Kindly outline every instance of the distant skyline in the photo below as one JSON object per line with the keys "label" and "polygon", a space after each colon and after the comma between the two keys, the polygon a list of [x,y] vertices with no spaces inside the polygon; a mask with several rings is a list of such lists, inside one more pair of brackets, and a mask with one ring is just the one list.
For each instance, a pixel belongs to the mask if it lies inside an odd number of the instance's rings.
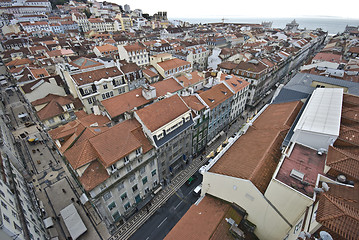
{"label": "distant skyline", "polygon": [[234,18],[294,18],[315,17],[359,19],[357,11],[359,4],[357,0],[346,0],[334,3],[326,0],[307,0],[297,1],[277,0],[267,1],[263,0],[251,1],[226,0],[218,1],[216,5],[213,1],[193,0],[183,0],[179,1],[159,0],[109,0],[121,5],[129,4],[132,10],[140,9],[145,13],[152,15],[159,11],[167,11],[168,17],[172,19],[191,18]]}

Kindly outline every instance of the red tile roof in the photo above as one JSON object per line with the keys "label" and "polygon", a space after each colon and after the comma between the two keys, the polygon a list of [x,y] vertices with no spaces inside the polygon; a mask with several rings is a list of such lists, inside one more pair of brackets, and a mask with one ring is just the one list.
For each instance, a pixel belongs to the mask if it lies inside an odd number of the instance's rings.
{"label": "red tile roof", "polygon": [[142,90],[143,89],[139,88],[123,94],[104,100],[101,102],[104,107],[111,117],[112,118],[116,117],[126,112],[133,110],[135,107],[138,108],[150,102],[152,100],[146,100],[142,95]]}
{"label": "red tile roof", "polygon": [[191,63],[187,61],[182,60],[177,58],[173,58],[175,59],[166,60],[162,62],[156,63],[165,71],[169,71],[167,70],[175,69],[181,67],[185,67],[187,65],[191,66]]}
{"label": "red tile roof", "polygon": [[211,239],[212,235],[216,230],[219,224],[223,219],[226,214],[230,208],[229,204],[223,201],[213,197],[207,194],[203,199],[197,206],[193,205],[169,233],[165,238],[167,240],[177,240],[187,239],[206,240]]}
{"label": "red tile roof", "polygon": [[175,119],[190,110],[180,97],[176,93],[175,95],[152,104],[141,109],[136,112],[139,117],[147,128],[152,132],[156,130]]}
{"label": "red tile roof", "polygon": [[98,81],[106,78],[119,76],[124,74],[115,66],[114,67],[98,69],[96,70],[71,75],[73,79],[74,79],[78,86],[85,85],[83,84],[93,83],[94,81]]}
{"label": "red tile roof", "polygon": [[206,107],[195,95],[191,95],[189,96],[182,96],[182,98],[187,105],[192,109],[196,111],[201,111],[201,110],[206,108]]}
{"label": "red tile roof", "polygon": [[168,93],[175,93],[183,89],[183,88],[173,77],[166,79],[152,84],[150,85],[156,88],[156,93],[157,97],[164,96]]}
{"label": "red tile roof", "polygon": [[352,149],[329,146],[328,153],[327,162],[326,160],[326,165],[340,172],[348,175],[358,180],[359,180],[359,156],[357,152],[350,152],[350,150]]}
{"label": "red tile roof", "polygon": [[330,188],[328,192],[325,192],[320,195],[318,208],[316,216],[316,220],[321,224],[342,237],[349,240],[355,240],[359,239],[359,194],[358,183],[353,187],[349,187],[340,185],[332,184],[328,184]]}
{"label": "red tile roof", "polygon": [[99,185],[110,177],[107,172],[105,168],[97,161],[93,161],[86,169],[82,175],[79,179],[79,180],[86,191],[90,191],[94,188]]}
{"label": "red tile roof", "polygon": [[226,82],[232,90],[236,93],[240,92],[243,89],[249,85],[250,83],[239,77],[232,74],[231,75],[223,74],[222,72],[221,76],[221,80]]}
{"label": "red tile roof", "polygon": [[[292,102],[270,105],[258,118],[248,130],[246,134],[240,137],[227,151],[210,170],[210,172],[251,180],[254,185],[263,193],[264,193],[268,185],[277,166],[277,163],[281,155],[280,148],[282,142],[285,136],[295,119],[302,105],[301,101]],[[252,146],[256,146],[254,150]]]}
{"label": "red tile roof", "polygon": [[199,95],[203,100],[210,108],[210,109],[214,109],[216,107],[221,103],[230,98],[234,95],[231,91],[225,84],[221,83],[214,86],[210,89],[199,94]]}
{"label": "red tile roof", "polygon": [[182,75],[178,77],[177,76],[178,81],[182,83],[185,86],[183,87],[188,87],[200,82],[204,80],[204,77],[201,77],[198,72],[199,71],[196,71]]}

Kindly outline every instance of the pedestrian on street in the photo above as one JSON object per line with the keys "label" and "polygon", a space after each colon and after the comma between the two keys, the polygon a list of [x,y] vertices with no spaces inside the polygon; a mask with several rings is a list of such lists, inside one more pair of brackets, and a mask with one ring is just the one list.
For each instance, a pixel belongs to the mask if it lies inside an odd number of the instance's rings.
{"label": "pedestrian on street", "polygon": [[66,190],[64,189],[62,189],[62,192],[66,194]]}

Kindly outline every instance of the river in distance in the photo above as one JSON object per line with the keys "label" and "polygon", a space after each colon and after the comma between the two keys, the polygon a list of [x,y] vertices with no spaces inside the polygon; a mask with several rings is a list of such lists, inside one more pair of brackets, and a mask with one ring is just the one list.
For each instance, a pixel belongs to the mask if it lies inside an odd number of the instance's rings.
{"label": "river in distance", "polygon": [[[315,18],[311,17],[312,18],[297,18],[295,19],[298,24],[300,29],[314,30],[320,27],[323,31],[327,31],[331,35],[344,32],[346,25],[358,27],[359,25],[359,19],[351,19],[328,17],[330,18],[323,17],[319,17]],[[225,18],[224,23],[255,23],[259,24],[265,21],[269,21],[272,22],[272,28],[285,28],[286,24],[292,22],[294,18],[239,18],[241,17],[236,18]],[[194,24],[203,23],[215,23],[222,22],[222,18],[179,18],[175,19],[168,19],[171,20],[179,20],[187,22]]]}

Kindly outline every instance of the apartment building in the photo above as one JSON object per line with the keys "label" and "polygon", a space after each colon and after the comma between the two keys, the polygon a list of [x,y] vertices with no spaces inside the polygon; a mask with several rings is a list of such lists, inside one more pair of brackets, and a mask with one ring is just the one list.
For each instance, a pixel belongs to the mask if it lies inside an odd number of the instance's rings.
{"label": "apartment building", "polygon": [[[229,228],[228,234],[234,231],[238,234],[254,234],[260,239],[308,239],[312,236],[322,235],[324,231],[334,239],[354,239],[358,237],[357,227],[359,222],[353,219],[353,213],[358,210],[356,187],[358,176],[356,172],[358,165],[352,154],[357,148],[355,141],[356,133],[355,110],[359,103],[359,97],[343,93],[343,88],[329,89],[317,88],[304,105],[301,101],[292,101],[269,105],[247,126],[242,134],[231,140],[229,146],[215,158],[213,162],[203,168],[202,199],[197,206],[192,207],[186,215],[193,216],[200,208],[203,201],[209,212],[217,209],[225,215],[229,206],[235,209],[239,216],[231,214],[232,220],[222,223]],[[216,234],[217,230],[211,223],[217,226],[222,220],[208,215],[203,224],[199,225],[204,234]],[[183,222],[179,222],[170,236],[177,237],[182,228],[194,221],[185,216]],[[197,229],[191,229],[188,234],[196,234]],[[256,145],[255,152],[248,147]],[[213,201],[212,195],[221,201]]]}
{"label": "apartment building", "polygon": [[266,86],[269,84],[266,80],[268,71],[269,71],[268,67],[262,62],[254,59],[247,62],[241,62],[237,65],[233,71],[233,74],[239,76],[251,84],[248,90],[248,97],[247,104],[251,105],[255,105],[258,101],[263,95],[268,87]]}
{"label": "apartment building", "polygon": [[97,55],[95,56],[102,57],[108,57],[114,59],[119,59],[119,55],[118,48],[110,44],[105,44],[101,46],[98,46],[94,47],[93,52]]}
{"label": "apartment building", "polygon": [[[123,223],[136,209],[140,209],[151,197],[151,193],[159,185],[159,175],[157,165],[156,151],[141,130],[141,126],[137,120],[131,119],[120,123],[106,130],[98,128],[98,133],[77,143],[65,152],[65,156],[86,192],[90,195],[90,200],[94,205],[102,216],[106,224],[109,229],[113,228],[115,223]],[[82,154],[86,152],[90,154]]]}
{"label": "apartment building", "polygon": [[243,111],[245,110],[245,106],[247,98],[247,94],[249,87],[250,84],[246,81],[232,74],[232,75],[221,74],[220,78],[223,83],[234,92],[234,96],[232,98],[231,108],[230,119],[231,122],[238,118]]}
{"label": "apartment building", "polygon": [[193,95],[187,96],[182,96],[183,99],[192,111],[192,115],[194,123],[192,129],[192,152],[194,156],[200,155],[205,149],[207,142],[208,125],[209,119],[209,115],[210,109],[202,100],[197,94]]}
{"label": "apartment building", "polygon": [[49,94],[45,97],[31,102],[31,104],[35,110],[39,118],[47,129],[55,128],[60,125],[63,125],[72,120],[76,119],[75,112],[82,110],[83,106],[79,99],[74,99],[71,95],[65,96],[61,96],[53,94]]}
{"label": "apartment building", "polygon": [[167,78],[173,76],[178,76],[184,73],[187,73],[192,72],[192,66],[190,62],[182,60],[177,58],[173,58],[171,54],[165,53],[161,53],[163,54],[155,55],[150,57],[150,62],[151,64],[158,72],[163,78]]}
{"label": "apartment building", "polygon": [[200,93],[199,96],[202,100],[210,109],[208,124],[208,135],[207,140],[209,141],[216,137],[226,127],[227,127],[230,121],[231,111],[231,104],[234,93],[231,89],[229,89],[225,84],[221,83],[214,86],[210,89],[206,91]]}
{"label": "apartment building", "polygon": [[192,153],[191,133],[191,129],[193,122],[191,111],[178,94],[172,96],[147,106],[135,112],[134,116],[141,124],[145,134],[157,151],[158,161],[159,178],[161,182],[168,182],[172,175],[184,167]]}
{"label": "apartment building", "polygon": [[144,66],[149,64],[149,53],[148,53],[146,48],[140,43],[133,43],[135,44],[123,45],[118,45],[120,57],[121,60],[125,60],[128,62],[136,63],[139,66]]}
{"label": "apartment building", "polygon": [[67,65],[59,69],[67,84],[71,93],[75,98],[79,98],[83,105],[85,110],[89,113],[94,112],[94,105],[101,101],[112,97],[128,91],[128,86],[124,74],[115,64],[106,66],[103,64],[93,60],[85,58],[80,58],[73,61],[71,65]]}

